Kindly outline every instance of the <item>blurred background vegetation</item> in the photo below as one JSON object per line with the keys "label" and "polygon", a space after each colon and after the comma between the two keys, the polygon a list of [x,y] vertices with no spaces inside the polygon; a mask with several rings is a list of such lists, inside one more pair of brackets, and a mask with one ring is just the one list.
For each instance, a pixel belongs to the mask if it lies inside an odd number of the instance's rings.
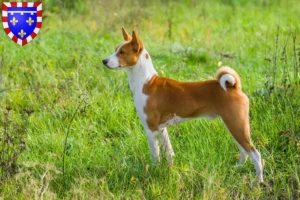
{"label": "blurred background vegetation", "polygon": [[[79,199],[145,199],[254,199],[299,199],[300,104],[299,65],[300,61],[299,32],[300,0],[189,0],[185,1],[89,0],[43,0],[43,25],[37,37],[23,48],[12,42],[3,31],[0,35],[0,137],[0,199],[66,198]],[[233,168],[238,150],[220,120],[209,121],[203,120],[189,122],[169,128],[170,136],[176,154],[174,166],[170,168],[163,163],[156,168],[149,167],[150,158],[144,131],[135,112],[125,72],[108,70],[102,64],[102,59],[110,55],[122,40],[121,29],[122,25],[129,31],[136,30],[153,59],[154,65],[160,75],[183,81],[195,81],[213,78],[220,62],[236,69],[241,76],[244,90],[251,100],[250,116],[253,142],[261,152],[266,164],[264,185],[256,186],[254,168],[249,160],[243,169]],[[66,133],[70,134],[65,144]],[[65,155],[65,172],[63,161]]]}

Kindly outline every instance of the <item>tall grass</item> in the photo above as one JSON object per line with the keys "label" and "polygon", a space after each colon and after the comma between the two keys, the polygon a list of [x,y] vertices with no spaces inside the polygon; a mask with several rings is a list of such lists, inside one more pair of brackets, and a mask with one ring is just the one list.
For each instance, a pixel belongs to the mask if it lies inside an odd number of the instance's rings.
{"label": "tall grass", "polygon": [[[299,199],[299,141],[300,137],[299,72],[299,37],[298,22],[300,5],[295,1],[234,1],[152,1],[74,1],[44,0],[43,26],[38,36],[26,46],[21,47],[13,43],[3,31],[0,35],[0,109],[2,124],[0,128],[1,142],[0,149],[10,147],[9,153],[17,152],[17,158],[5,157],[5,162],[14,163],[14,170],[8,172],[1,161],[1,173],[10,174],[0,183],[0,198],[30,199],[34,198],[57,199],[208,199]],[[183,81],[195,81],[213,78],[219,61],[236,69],[241,75],[244,90],[251,100],[250,112],[252,139],[265,161],[264,185],[257,185],[253,165],[248,161],[242,169],[234,168],[238,150],[220,119],[212,121],[197,120],[170,127],[169,134],[176,155],[174,165],[169,167],[165,161],[152,168],[150,164],[150,156],[144,131],[135,111],[125,71],[108,71],[101,64],[101,60],[111,54],[117,45],[122,42],[121,25],[130,30],[136,29],[152,57],[155,66],[160,75]],[[13,137],[22,132],[25,150],[17,151],[18,143],[2,143],[7,135]],[[4,131],[9,121],[9,132]],[[10,108],[8,121],[5,116]]]}

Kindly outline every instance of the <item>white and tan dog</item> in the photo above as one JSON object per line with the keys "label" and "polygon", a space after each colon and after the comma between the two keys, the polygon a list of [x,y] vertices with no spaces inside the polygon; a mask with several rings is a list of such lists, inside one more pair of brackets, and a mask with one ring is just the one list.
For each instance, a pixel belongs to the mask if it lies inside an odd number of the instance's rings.
{"label": "white and tan dog", "polygon": [[158,141],[159,140],[170,163],[174,154],[169,138],[166,126],[185,121],[201,117],[210,118],[220,117],[223,121],[235,140],[240,152],[240,156],[239,165],[245,164],[248,154],[250,156],[255,168],[259,182],[263,182],[263,172],[260,152],[255,149],[251,142],[250,136],[249,117],[249,102],[248,97],[241,91],[241,83],[239,75],[232,69],[228,67],[221,67],[217,73],[216,79],[198,82],[182,82],[158,76],[152,62],[149,54],[143,45],[137,34],[133,31],[132,38],[122,26],[122,31],[125,42],[121,43],[117,48],[115,53],[102,61],[105,66],[110,69],[126,69],[128,73],[129,84],[134,96],[134,103],[140,119],[145,129],[152,158],[154,162],[160,161]]}

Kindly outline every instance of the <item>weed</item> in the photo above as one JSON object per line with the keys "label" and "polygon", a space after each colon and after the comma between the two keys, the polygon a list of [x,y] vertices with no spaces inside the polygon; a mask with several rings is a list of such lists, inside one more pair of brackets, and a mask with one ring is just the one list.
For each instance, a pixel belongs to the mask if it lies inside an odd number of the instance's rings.
{"label": "weed", "polygon": [[25,149],[26,128],[27,116],[25,113],[21,118],[22,120],[20,125],[16,121],[12,121],[11,116],[10,118],[11,108],[7,107],[4,112],[4,116],[1,121],[3,127],[0,131],[0,136],[1,134],[0,140],[1,144],[0,145],[0,180],[3,181],[8,179],[12,176],[17,172],[17,161],[19,156]]}
{"label": "weed", "polygon": [[[299,74],[300,53],[299,46],[299,4],[297,0],[284,1],[278,0],[270,1],[264,0],[242,1],[232,0],[194,1],[147,1],[125,0],[98,1],[94,0],[80,1],[44,0],[43,5],[43,26],[37,37],[23,48],[12,42],[4,32],[0,33],[0,77],[1,145],[1,171],[0,198],[33,199],[253,199],[299,199],[300,97]],[[144,131],[135,111],[131,92],[128,88],[127,77],[125,71],[109,71],[100,62],[115,50],[116,45],[123,41],[120,29],[123,25],[129,30],[136,30],[150,54],[159,75],[182,81],[196,81],[213,78],[219,61],[234,68],[241,76],[244,91],[250,98],[250,116],[252,140],[265,161],[264,185],[257,185],[253,165],[248,161],[242,169],[233,168],[238,150],[220,119],[212,121],[196,120],[167,128],[175,154],[173,166],[163,162],[154,167],[150,165],[150,156]],[[11,139],[13,143],[2,143]],[[86,93],[86,99],[81,95]]]}

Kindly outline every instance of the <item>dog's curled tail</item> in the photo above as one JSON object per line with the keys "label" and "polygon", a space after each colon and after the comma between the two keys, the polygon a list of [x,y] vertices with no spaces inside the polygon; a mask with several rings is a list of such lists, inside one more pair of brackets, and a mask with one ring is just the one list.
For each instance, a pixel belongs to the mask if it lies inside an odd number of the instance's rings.
{"label": "dog's curled tail", "polygon": [[218,69],[217,73],[216,77],[221,87],[226,91],[227,91],[227,87],[234,87],[239,90],[241,90],[241,82],[240,77],[237,73],[236,71],[231,68],[227,66],[225,66]]}

